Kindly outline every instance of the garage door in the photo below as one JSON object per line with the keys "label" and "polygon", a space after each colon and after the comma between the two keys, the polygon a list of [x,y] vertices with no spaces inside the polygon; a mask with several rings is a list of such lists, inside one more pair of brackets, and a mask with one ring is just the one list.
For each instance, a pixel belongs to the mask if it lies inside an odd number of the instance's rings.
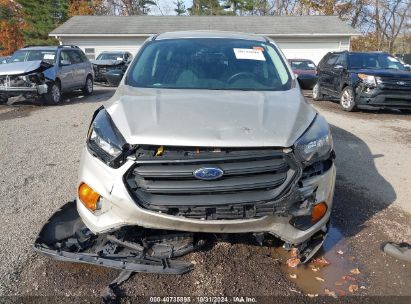
{"label": "garage door", "polygon": [[288,59],[310,59],[317,64],[322,58],[326,54],[331,51],[340,51],[340,45],[339,40],[335,42],[316,42],[318,43],[312,42],[308,43],[302,42],[278,42],[278,44],[287,58]]}

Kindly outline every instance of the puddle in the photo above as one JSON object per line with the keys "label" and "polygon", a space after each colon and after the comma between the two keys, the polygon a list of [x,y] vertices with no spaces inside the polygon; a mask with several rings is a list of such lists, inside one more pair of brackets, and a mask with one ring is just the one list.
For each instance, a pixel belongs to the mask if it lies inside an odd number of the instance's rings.
{"label": "puddle", "polygon": [[324,266],[319,266],[314,264],[312,259],[310,263],[293,268],[288,267],[285,262],[291,254],[282,248],[276,248],[274,253],[280,256],[283,261],[281,268],[289,280],[293,282],[306,294],[327,294],[326,289],[336,294],[336,296],[342,296],[350,294],[349,285],[356,285],[359,289],[352,294],[358,293],[361,288],[363,279],[363,274],[354,274],[350,272],[357,267],[361,273],[362,268],[359,264],[341,232],[336,227],[331,227],[328,236],[325,241],[322,249],[315,255],[314,260],[323,257],[331,264]]}

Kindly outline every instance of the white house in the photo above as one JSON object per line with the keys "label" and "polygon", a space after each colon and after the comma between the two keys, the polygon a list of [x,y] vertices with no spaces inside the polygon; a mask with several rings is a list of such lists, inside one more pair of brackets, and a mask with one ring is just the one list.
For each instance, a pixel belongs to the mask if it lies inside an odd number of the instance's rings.
{"label": "white house", "polygon": [[342,21],[336,16],[251,16],[244,17],[230,16],[103,16],[75,16],[51,32],[49,36],[57,38],[62,44],[77,45],[84,51],[89,58],[95,58],[101,51],[123,50],[136,54],[145,39],[152,35],[170,31],[193,30],[214,30],[256,33],[270,37],[280,46],[287,58],[303,58],[310,59],[317,63],[328,51],[335,51],[348,50],[350,46],[350,38],[359,34],[351,27]]}

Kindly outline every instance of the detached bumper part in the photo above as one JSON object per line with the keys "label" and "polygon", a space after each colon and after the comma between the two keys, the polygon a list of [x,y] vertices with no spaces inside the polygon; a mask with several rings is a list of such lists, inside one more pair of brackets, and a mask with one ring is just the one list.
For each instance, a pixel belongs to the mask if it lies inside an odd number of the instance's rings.
{"label": "detached bumper part", "polygon": [[193,269],[193,265],[188,262],[173,260],[172,258],[184,255],[198,248],[203,244],[201,240],[195,243],[193,235],[189,233],[168,234],[163,232],[143,230],[135,227],[125,227],[110,234],[95,235],[86,227],[77,212],[75,201],[68,203],[54,214],[42,229],[34,245],[34,249],[39,253],[57,260],[92,264],[134,272],[142,272],[172,274],[183,274]]}

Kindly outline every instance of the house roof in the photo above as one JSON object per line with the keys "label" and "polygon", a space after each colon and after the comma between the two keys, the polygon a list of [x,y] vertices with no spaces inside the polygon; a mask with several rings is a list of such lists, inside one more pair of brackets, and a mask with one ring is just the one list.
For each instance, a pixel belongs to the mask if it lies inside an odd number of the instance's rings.
{"label": "house roof", "polygon": [[352,27],[342,21],[336,16],[247,16],[243,17],[235,16],[74,16],[51,32],[49,36],[147,36],[160,33],[173,31],[202,30],[248,32],[270,36],[349,36],[360,35]]}

